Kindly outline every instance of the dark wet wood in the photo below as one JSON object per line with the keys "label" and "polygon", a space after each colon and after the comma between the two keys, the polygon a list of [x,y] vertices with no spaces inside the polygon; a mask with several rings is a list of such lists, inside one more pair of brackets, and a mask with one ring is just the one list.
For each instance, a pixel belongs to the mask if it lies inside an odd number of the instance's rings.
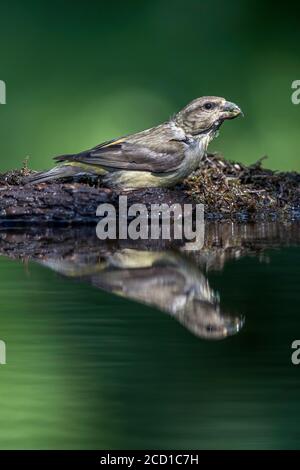
{"label": "dark wet wood", "polygon": [[[105,203],[111,203],[118,209],[118,197],[119,195],[106,188],[98,188],[82,183],[42,183],[37,185],[27,186],[16,185],[0,186],[0,225],[50,224],[50,225],[95,223],[100,218],[96,216],[96,210],[99,205]],[[135,203],[144,203],[148,207],[154,203],[164,203],[171,204],[175,202],[182,203],[192,201],[189,197],[182,192],[152,188],[152,189],[133,191],[127,194],[128,205]]]}
{"label": "dark wet wood", "polygon": [[[300,220],[300,174],[293,172],[276,172],[262,167],[262,159],[250,166],[228,161],[216,154],[207,156],[202,166],[180,185],[173,189],[162,189],[154,188],[127,192],[128,204],[143,203],[149,208],[152,203],[180,204],[189,203],[204,203],[206,219],[222,220],[229,219],[241,221],[250,220]],[[97,222],[96,209],[101,203],[111,203],[118,209],[118,194],[101,186],[101,180],[88,178],[75,182],[70,181],[42,183],[34,185],[22,185],[23,177],[31,172],[26,166],[21,170],[16,170],[0,175],[0,226],[33,225],[45,224],[54,225],[86,224]]]}

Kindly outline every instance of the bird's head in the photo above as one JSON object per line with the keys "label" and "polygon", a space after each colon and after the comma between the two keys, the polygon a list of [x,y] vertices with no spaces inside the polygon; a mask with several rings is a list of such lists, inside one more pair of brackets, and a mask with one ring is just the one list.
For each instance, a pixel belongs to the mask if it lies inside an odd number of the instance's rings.
{"label": "bird's head", "polygon": [[212,132],[212,133],[216,132],[224,120],[233,119],[243,114],[240,108],[235,104],[226,100],[225,98],[212,96],[207,96],[205,97],[197,98],[190,103],[175,115],[174,120],[185,132],[188,135],[195,136]]}

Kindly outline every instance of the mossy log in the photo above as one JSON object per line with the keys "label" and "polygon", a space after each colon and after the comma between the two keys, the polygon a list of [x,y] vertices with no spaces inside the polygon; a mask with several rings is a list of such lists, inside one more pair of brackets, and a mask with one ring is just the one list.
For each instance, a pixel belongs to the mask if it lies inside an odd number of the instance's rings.
{"label": "mossy log", "polygon": [[[260,220],[279,218],[288,220],[300,218],[300,174],[295,172],[281,173],[262,168],[262,159],[250,166],[224,160],[221,155],[208,155],[200,168],[181,184],[172,189],[147,189],[128,192],[128,204],[143,203],[148,207],[153,203],[166,203],[170,205],[174,203],[203,203],[205,207],[205,217],[209,219]],[[31,171],[25,168],[0,175],[0,225],[50,224],[50,225],[94,223],[97,219],[96,210],[100,203],[110,203],[117,207],[119,194],[101,186],[101,179],[86,179],[78,181],[67,181],[43,183],[23,186],[22,178]]]}

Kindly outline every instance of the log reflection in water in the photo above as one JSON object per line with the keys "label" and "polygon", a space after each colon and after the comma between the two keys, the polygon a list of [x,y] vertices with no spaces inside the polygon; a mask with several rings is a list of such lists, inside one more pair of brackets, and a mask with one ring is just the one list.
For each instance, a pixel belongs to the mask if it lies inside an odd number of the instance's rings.
{"label": "log reflection in water", "polygon": [[[0,231],[0,254],[16,259],[30,259],[42,264],[68,277],[82,279],[100,288],[155,307],[170,314],[196,335],[205,338],[221,338],[237,332],[243,325],[242,316],[232,317],[222,312],[217,294],[213,292],[202,272],[221,271],[227,262],[251,255],[261,261],[268,261],[268,254],[267,250],[287,246],[299,246],[300,242],[299,222],[282,223],[278,222],[263,222],[254,224],[226,222],[205,222],[205,243],[201,250],[184,254],[184,247],[173,241],[151,241],[138,240],[134,242],[128,240],[106,243],[97,239],[94,226],[59,228],[40,227],[32,229],[16,228],[5,228]],[[172,251],[175,244],[178,251]]]}

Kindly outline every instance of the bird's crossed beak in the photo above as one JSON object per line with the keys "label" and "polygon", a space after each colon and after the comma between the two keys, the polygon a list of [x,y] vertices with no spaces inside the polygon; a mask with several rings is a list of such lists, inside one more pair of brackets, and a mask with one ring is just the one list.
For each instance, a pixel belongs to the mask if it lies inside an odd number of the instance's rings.
{"label": "bird's crossed beak", "polygon": [[245,116],[244,115],[241,109],[234,103],[227,101],[226,101],[223,106],[222,112],[223,114],[224,119],[232,119],[240,115],[243,116]]}

